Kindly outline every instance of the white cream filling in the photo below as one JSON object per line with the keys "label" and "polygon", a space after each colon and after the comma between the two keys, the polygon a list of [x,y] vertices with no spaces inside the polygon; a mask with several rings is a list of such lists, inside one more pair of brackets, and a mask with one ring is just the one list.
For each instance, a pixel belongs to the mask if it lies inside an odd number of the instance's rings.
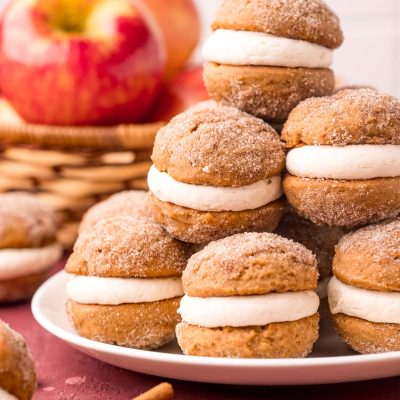
{"label": "white cream filling", "polygon": [[17,397],[16,397],[3,389],[0,386],[0,400],[18,400]]}
{"label": "white cream filling", "polygon": [[261,326],[273,323],[295,321],[313,315],[318,311],[319,303],[319,298],[315,291],[309,291],[278,293],[271,293],[263,295],[219,297],[210,297],[202,298],[185,295],[181,300],[180,307],[178,311],[181,315],[183,320],[189,324],[212,328],[228,326],[234,327],[257,326]]}
{"label": "white cream filling", "polygon": [[0,249],[0,280],[6,280],[42,272],[51,267],[62,257],[62,245],[55,243],[41,248],[17,249]]}
{"label": "white cream filling", "polygon": [[111,305],[151,302],[182,296],[183,292],[181,278],[177,277],[167,278],[150,278],[146,279],[134,278],[114,278],[91,276],[83,276],[73,275],[67,284],[66,289],[69,298],[79,303],[86,304]]}
{"label": "white cream filling", "polygon": [[328,297],[330,309],[332,314],[342,313],[346,315],[366,320],[371,322],[382,323],[393,323],[400,324],[400,292],[384,292],[362,289],[348,285],[333,277],[328,286]]}
{"label": "white cream filling", "polygon": [[148,182],[149,190],[160,200],[164,202],[169,202],[184,207],[201,211],[239,211],[255,209],[263,206],[281,197],[282,193],[281,188],[281,180],[280,176],[274,176],[265,180],[259,181],[253,184],[239,187],[218,187],[202,185],[194,185],[176,181],[166,173],[158,171],[155,166],[152,166],[148,174]]}
{"label": "white cream filling", "polygon": [[333,63],[333,51],[326,47],[305,41],[275,36],[270,34],[259,32],[227,30],[223,29],[218,29],[212,33],[205,43],[203,49],[203,55],[206,60],[222,64],[239,65],[247,65],[293,67],[322,68],[327,68]]}
{"label": "white cream filling", "polygon": [[287,154],[286,167],[290,174],[300,177],[351,180],[358,179],[368,179],[400,176],[400,145],[349,145],[340,147],[336,146],[305,146],[293,149]]}

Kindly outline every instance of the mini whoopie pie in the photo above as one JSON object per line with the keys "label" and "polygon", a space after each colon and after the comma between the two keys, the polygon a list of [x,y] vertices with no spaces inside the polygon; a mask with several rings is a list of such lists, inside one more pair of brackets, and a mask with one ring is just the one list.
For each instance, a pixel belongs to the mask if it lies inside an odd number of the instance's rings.
{"label": "mini whoopie pie", "polygon": [[310,251],[300,244],[271,233],[242,233],[213,242],[190,258],[182,278],[185,295],[181,301],[179,310],[183,321],[177,325],[177,336],[179,345],[185,354],[192,355],[222,357],[257,358],[277,358],[304,357],[311,352],[314,343],[318,337],[319,314],[318,313],[319,299],[314,290],[317,286],[318,274],[316,258]]}
{"label": "mini whoopie pie", "polygon": [[29,299],[38,287],[47,277],[50,269],[62,257],[62,246],[56,241],[57,229],[57,220],[52,208],[31,194],[19,192],[0,194],[0,302],[9,302]]}
{"label": "mini whoopie pie", "polygon": [[332,269],[332,263],[335,252],[336,245],[344,234],[343,228],[332,227],[325,225],[317,225],[310,221],[297,215],[291,207],[287,207],[283,216],[275,233],[284,237],[290,239],[303,245],[314,253],[317,259],[319,274],[319,279],[317,291],[320,298],[327,298],[327,286],[331,277]]}
{"label": "mini whoopie pie", "polygon": [[330,281],[328,289],[329,303],[335,325],[340,336],[356,351],[364,354],[393,351],[400,351],[400,218],[362,228],[343,237],[337,247],[333,263],[333,270],[335,277]]}
{"label": "mini whoopie pie", "polygon": [[79,230],[82,231],[93,227],[98,221],[116,216],[121,216],[126,215],[142,217],[151,217],[152,214],[151,209],[151,204],[147,192],[139,190],[130,190],[117,193],[91,207],[84,215],[80,224]]}
{"label": "mini whoopie pie", "polygon": [[355,227],[384,220],[396,216],[400,210],[400,100],[372,89],[342,90],[333,96],[305,100],[292,111],[282,131],[282,137],[289,149],[286,165],[288,172],[283,181],[283,189],[289,203],[298,213],[318,224],[327,224],[332,226]]}
{"label": "mini whoopie pie", "polygon": [[32,397],[36,388],[36,376],[34,363],[30,352],[22,336],[10,328],[8,324],[0,320],[0,400],[30,400]]}
{"label": "mini whoopie pie", "polygon": [[175,336],[175,326],[179,320],[177,311],[182,294],[181,275],[189,256],[188,250],[184,244],[170,237],[162,227],[146,217],[118,216],[112,218],[101,220],[90,229],[81,232],[75,245],[74,250],[66,265],[65,271],[72,275],[67,285],[68,300],[66,306],[69,317],[73,325],[81,336],[97,341],[129,347],[147,349],[157,348],[173,340]]}
{"label": "mini whoopie pie", "polygon": [[147,177],[153,203],[153,216],[156,221],[162,224],[171,235],[178,239],[191,243],[202,243],[247,231],[271,231],[275,229],[280,219],[283,208],[280,173],[284,167],[285,156],[279,136],[274,129],[262,120],[234,108],[210,101],[199,104],[172,119],[170,123],[159,131],[156,138],[152,156],[153,165]]}
{"label": "mini whoopie pie", "polygon": [[211,97],[216,100],[224,102],[271,122],[279,123],[285,120],[291,110],[301,101],[309,97],[328,95],[333,92],[335,83],[334,74],[329,68],[332,63],[333,50],[341,45],[343,38],[338,18],[322,0],[225,0],[218,12],[212,26],[214,32],[204,45],[204,57],[206,61],[204,72],[205,83]]}

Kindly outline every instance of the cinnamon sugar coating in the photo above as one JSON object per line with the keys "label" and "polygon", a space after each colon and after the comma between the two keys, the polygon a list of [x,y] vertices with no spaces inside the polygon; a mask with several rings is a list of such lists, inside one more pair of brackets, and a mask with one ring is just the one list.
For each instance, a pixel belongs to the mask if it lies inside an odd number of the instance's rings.
{"label": "cinnamon sugar coating", "polygon": [[121,346],[143,349],[154,349],[162,346],[172,341],[175,337],[175,326],[180,320],[177,310],[179,306],[180,297],[169,299],[146,303],[126,304],[109,306],[107,305],[90,305],[82,304],[69,300],[66,305],[67,313],[72,324],[81,336],[104,343],[115,344]]}
{"label": "cinnamon sugar coating", "polygon": [[221,29],[240,30],[262,32],[278,36],[311,42],[330,48],[337,48],[343,43],[343,34],[340,27],[339,19],[331,9],[326,5],[324,1],[316,0],[225,0],[218,11],[212,26],[213,29]]}
{"label": "cinnamon sugar coating", "polygon": [[333,263],[333,270],[338,279],[350,285],[365,289],[389,292],[400,292],[400,218],[396,218],[382,223],[365,227],[344,236],[337,246],[335,257]]}
{"label": "cinnamon sugar coating", "polygon": [[372,322],[343,314],[337,314],[333,316],[334,325],[338,333],[345,342],[356,351],[363,354],[369,354],[396,351],[400,351],[400,324],[378,323]]}
{"label": "cinnamon sugar coating", "polygon": [[199,297],[244,295],[255,295],[273,292],[303,291],[315,289],[317,285],[318,273],[316,257],[310,251],[300,244],[271,233],[244,233],[231,236],[211,243],[190,258],[182,277],[184,292],[190,296]]}
{"label": "cinnamon sugar coating", "polygon": [[121,216],[100,221],[91,229],[81,233],[74,247],[74,252],[70,257],[65,268],[66,272],[81,275],[91,275],[103,277],[146,278],[179,276],[185,267],[189,254],[189,250],[185,244],[174,239],[158,224],[148,218],[143,217]]}
{"label": "cinnamon sugar coating", "polygon": [[50,270],[46,270],[46,271],[6,280],[0,280],[0,304],[5,303],[21,301],[30,299],[39,287],[50,275]]}
{"label": "cinnamon sugar coating", "polygon": [[313,345],[318,337],[319,314],[317,313],[311,316],[298,320],[290,322],[273,323],[263,326],[236,327],[209,328],[192,325],[185,322],[177,324],[177,336],[178,342],[184,354],[202,356],[238,358],[296,358],[305,357],[311,352]]}
{"label": "cinnamon sugar coating", "polygon": [[286,147],[290,148],[303,145],[336,145],[341,146],[359,144],[387,144],[400,145],[400,100],[376,90],[367,88],[353,90],[349,89],[340,91],[331,97],[313,98],[308,99],[298,105],[290,114],[282,131],[282,138],[286,143]]}
{"label": "cinnamon sugar coating", "polygon": [[210,96],[216,100],[235,107],[265,120],[275,122],[286,120],[292,109],[302,101],[310,97],[326,96],[332,94],[335,82],[334,75],[331,69],[305,68],[294,68],[263,66],[241,66],[225,65],[209,62],[204,66],[204,81]]}
{"label": "cinnamon sugar coating", "polygon": [[281,217],[284,207],[283,201],[278,200],[256,209],[236,212],[231,211],[215,212],[208,212],[195,210],[179,206],[171,203],[163,202],[151,195],[153,206],[153,217],[159,223],[174,237],[185,242],[198,244],[205,243],[238,233],[249,231],[255,232],[264,231],[273,231],[277,226]]}
{"label": "cinnamon sugar coating", "polygon": [[41,247],[54,241],[57,231],[57,222],[55,214],[51,208],[32,194],[20,192],[0,194],[0,249],[9,248],[28,248]]}
{"label": "cinnamon sugar coating", "polygon": [[134,190],[117,193],[102,201],[96,204],[87,211],[83,217],[79,229],[81,231],[91,228],[100,220],[118,216],[126,215],[142,217],[151,217],[151,204],[145,191]]}
{"label": "cinnamon sugar coating", "polygon": [[317,224],[326,224],[332,226],[353,228],[395,217],[400,213],[400,177],[392,178],[379,178],[364,180],[341,180],[301,178],[290,175],[286,175],[283,180],[283,190],[290,205],[302,216],[309,219]]}
{"label": "cinnamon sugar coating", "polygon": [[320,275],[320,279],[324,279],[330,275],[332,268],[332,263],[335,252],[335,246],[344,234],[344,230],[336,227],[331,227],[327,225],[318,225],[308,220],[297,215],[292,209],[288,209],[284,214],[275,233],[302,244],[316,255]]}
{"label": "cinnamon sugar coating", "polygon": [[273,128],[261,120],[232,107],[222,105],[211,101],[198,104],[172,119],[170,123],[159,131],[156,138],[152,156],[152,160],[159,171],[165,172],[178,181],[192,184],[218,186],[239,186],[248,185],[280,173],[284,167],[285,157],[283,149],[279,136]]}
{"label": "cinnamon sugar coating", "polygon": [[36,388],[36,377],[35,368],[31,354],[23,338],[16,332],[10,328],[7,324],[0,320],[0,388],[15,396],[20,400],[30,400]]}

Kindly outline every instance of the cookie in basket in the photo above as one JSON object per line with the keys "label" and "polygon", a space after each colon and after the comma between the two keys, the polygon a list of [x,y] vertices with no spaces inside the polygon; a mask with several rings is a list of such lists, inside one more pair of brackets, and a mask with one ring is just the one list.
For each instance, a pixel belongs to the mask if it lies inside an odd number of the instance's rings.
{"label": "cookie in basket", "polygon": [[400,100],[378,91],[370,89],[343,90],[333,96],[305,100],[292,111],[282,131],[282,138],[289,149],[286,165],[288,172],[283,181],[283,189],[289,203],[299,214],[318,224],[353,228],[395,217],[400,211]]}
{"label": "cookie in basket", "polygon": [[179,301],[183,293],[181,282],[181,274],[186,265],[189,254],[185,244],[170,237],[161,226],[146,217],[118,216],[100,221],[90,229],[81,232],[65,268],[66,272],[72,275],[67,285],[67,292],[69,299],[66,306],[70,321],[81,336],[97,341],[135,348],[148,349],[157,348],[173,340],[175,336],[175,327],[179,320],[177,312]]}
{"label": "cookie in basket", "polygon": [[204,71],[204,80],[209,93],[213,99],[229,104],[268,121],[277,123],[285,121],[290,111],[305,98],[328,95],[333,92],[335,81],[333,72],[330,68],[332,62],[333,50],[341,45],[343,38],[338,18],[324,2],[319,0],[225,0],[217,13],[212,26],[214,31],[205,44],[203,50],[204,56],[207,61]]}
{"label": "cookie in basket", "polygon": [[10,328],[8,324],[0,320],[0,398],[3,400],[30,400],[32,397],[36,388],[36,375],[34,363],[30,352],[23,338],[16,332]]}
{"label": "cookie in basket", "polygon": [[47,278],[50,268],[61,258],[62,248],[56,239],[57,231],[57,224],[55,215],[50,207],[35,196],[29,193],[10,193],[0,194],[0,302],[8,302],[29,299],[40,284]]}
{"label": "cookie in basket", "polygon": [[271,231],[275,229],[281,217],[283,209],[280,173],[284,167],[285,155],[278,135],[275,130],[262,120],[234,108],[210,101],[199,104],[172,119],[170,123],[158,132],[156,139],[152,157],[154,164],[148,175],[148,182],[153,204],[153,217],[166,228],[169,233],[178,239],[191,243],[202,243],[247,231]]}
{"label": "cookie in basket", "polygon": [[345,342],[358,352],[366,354],[393,351],[400,351],[400,218],[362,228],[343,237],[337,247],[333,265],[333,271],[335,275],[328,286],[329,303],[336,329]]}
{"label": "cookie in basket", "polygon": [[285,358],[304,357],[311,352],[314,343],[318,337],[319,313],[318,315],[319,297],[313,290],[317,287],[318,273],[316,258],[310,251],[300,244],[271,233],[244,233],[225,238],[211,243],[190,258],[182,278],[185,295],[182,299],[179,311],[183,320],[177,327],[177,337],[179,345],[185,354],[201,356],[247,358]]}

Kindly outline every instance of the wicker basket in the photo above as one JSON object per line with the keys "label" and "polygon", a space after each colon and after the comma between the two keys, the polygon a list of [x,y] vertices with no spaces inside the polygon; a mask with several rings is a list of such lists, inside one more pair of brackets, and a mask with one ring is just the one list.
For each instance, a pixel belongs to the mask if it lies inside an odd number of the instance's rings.
{"label": "wicker basket", "polygon": [[95,203],[119,191],[130,189],[147,189],[146,176],[151,165],[150,155],[156,133],[163,123],[128,125],[109,127],[62,127],[26,124],[15,115],[3,100],[0,104],[0,192],[20,190],[32,191],[54,208],[59,216],[61,228],[59,238],[66,248],[70,248],[76,238],[78,224],[84,212]]}

